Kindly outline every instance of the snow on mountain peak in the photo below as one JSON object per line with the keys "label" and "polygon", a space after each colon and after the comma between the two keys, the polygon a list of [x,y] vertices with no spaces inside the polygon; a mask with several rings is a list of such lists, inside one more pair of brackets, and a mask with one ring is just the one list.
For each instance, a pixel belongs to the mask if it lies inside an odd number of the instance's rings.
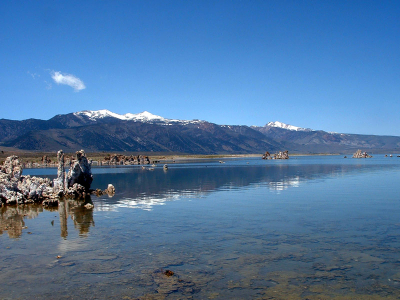
{"label": "snow on mountain peak", "polygon": [[127,118],[128,120],[132,120],[149,121],[156,121],[154,120],[161,121],[166,121],[166,119],[160,116],[152,114],[151,113],[147,111],[143,111],[143,112],[136,114],[128,113],[124,115],[123,116]]}
{"label": "snow on mountain peak", "polygon": [[100,119],[108,117],[112,117],[120,119],[123,119],[123,116],[104,109],[104,110],[91,111],[87,110],[79,112],[74,113],[75,116],[81,116],[83,115],[88,117],[89,119],[94,120]]}
{"label": "snow on mountain peak", "polygon": [[90,120],[95,121],[99,119],[108,118],[108,117],[115,118],[122,120],[130,121],[151,122],[159,122],[167,124],[172,123],[195,123],[200,121],[191,121],[183,120],[167,119],[157,115],[155,115],[147,111],[142,112],[137,114],[127,113],[123,115],[111,112],[111,111],[105,109],[103,110],[91,111],[87,110],[73,113],[76,116],[87,116]]}
{"label": "snow on mountain peak", "polygon": [[277,121],[273,122],[268,122],[266,126],[271,127],[273,127],[285,129],[295,131],[312,131],[312,130],[307,128],[303,128],[287,124]]}

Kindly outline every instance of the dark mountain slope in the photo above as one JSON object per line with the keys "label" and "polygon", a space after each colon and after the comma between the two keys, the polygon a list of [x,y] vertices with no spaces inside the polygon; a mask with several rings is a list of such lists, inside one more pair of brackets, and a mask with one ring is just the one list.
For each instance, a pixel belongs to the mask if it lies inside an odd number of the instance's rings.
{"label": "dark mountain slope", "polygon": [[392,136],[363,135],[357,134],[349,134],[331,133],[323,131],[314,131],[310,130],[306,131],[298,131],[266,126],[262,127],[252,127],[268,137],[284,144],[286,148],[291,149],[291,151],[306,152],[312,153],[327,152],[331,153],[336,152],[347,152],[362,149],[372,151],[400,151],[400,137]]}
{"label": "dark mountain slope", "polygon": [[371,152],[400,152],[400,137],[333,133],[297,127],[279,122],[270,122],[265,127],[231,125],[220,125],[198,120],[173,120],[154,115],[148,112],[121,115],[105,110],[85,111],[56,116],[46,121],[35,119],[17,121],[0,119],[0,145],[26,150],[51,151],[62,149],[66,151],[75,151],[81,149],[89,151],[120,151],[167,152],[199,154],[228,154],[273,152],[283,150],[305,153],[348,153],[360,149]]}
{"label": "dark mountain slope", "polygon": [[272,151],[279,150],[283,146],[260,133],[246,126],[221,126],[206,122],[202,122],[194,124],[175,124],[165,125],[145,123],[133,121],[120,121],[109,123],[97,124],[61,129],[54,129],[31,131],[15,139],[3,143],[4,146],[28,150],[54,151],[61,149],[68,151],[75,151],[82,148],[88,151],[131,151],[154,152],[174,152],[200,154],[245,153],[261,153],[268,149]]}
{"label": "dark mountain slope", "polygon": [[5,141],[16,138],[30,131],[35,130],[45,130],[50,128],[48,121],[41,120],[35,119],[31,119],[19,121],[3,119],[0,119],[0,141]]}

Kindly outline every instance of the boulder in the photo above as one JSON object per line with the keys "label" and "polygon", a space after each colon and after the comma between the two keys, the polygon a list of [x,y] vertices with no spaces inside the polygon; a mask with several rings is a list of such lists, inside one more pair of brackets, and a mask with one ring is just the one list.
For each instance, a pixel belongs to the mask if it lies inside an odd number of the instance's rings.
{"label": "boulder", "polygon": [[115,188],[112,184],[108,184],[108,186],[106,190],[105,191],[109,196],[112,195],[116,194],[115,193]]}

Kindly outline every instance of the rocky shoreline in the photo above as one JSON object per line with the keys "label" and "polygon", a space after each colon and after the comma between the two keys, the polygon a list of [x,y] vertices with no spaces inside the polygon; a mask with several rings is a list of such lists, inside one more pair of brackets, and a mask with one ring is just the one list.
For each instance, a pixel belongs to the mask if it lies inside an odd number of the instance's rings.
{"label": "rocky shoreline", "polygon": [[[106,190],[94,190],[90,189],[93,178],[91,170],[91,161],[88,160],[84,151],[77,151],[75,159],[69,162],[70,167],[68,173],[65,172],[65,165],[64,154],[61,149],[57,154],[58,165],[57,178],[52,181],[48,178],[44,178],[22,174],[24,168],[17,155],[9,156],[0,167],[0,207],[4,205],[18,205],[34,203],[38,203],[47,206],[58,206],[60,200],[65,199],[84,199],[91,194],[99,196],[106,193],[111,196],[115,193],[115,189],[113,185],[109,184]],[[87,208],[93,207],[92,203],[88,203]]]}

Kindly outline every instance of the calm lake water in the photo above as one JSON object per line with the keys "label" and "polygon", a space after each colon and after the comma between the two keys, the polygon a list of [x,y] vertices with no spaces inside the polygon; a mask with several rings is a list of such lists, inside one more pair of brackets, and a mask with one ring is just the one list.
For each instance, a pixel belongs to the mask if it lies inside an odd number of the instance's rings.
{"label": "calm lake water", "polygon": [[[285,161],[252,158],[227,160],[222,164],[216,160],[171,164],[166,172],[160,164],[153,170],[143,170],[138,166],[93,168],[94,178],[92,187],[105,189],[110,182],[117,188],[115,197],[92,197],[94,210],[83,208],[81,202],[65,201],[56,209],[44,209],[40,206],[0,207],[0,299],[277,299],[400,299],[400,158],[377,155],[369,159],[345,159],[341,156],[311,157],[293,157]],[[56,169],[26,169],[23,173],[54,177]],[[172,277],[165,274],[167,270],[173,271]]]}

